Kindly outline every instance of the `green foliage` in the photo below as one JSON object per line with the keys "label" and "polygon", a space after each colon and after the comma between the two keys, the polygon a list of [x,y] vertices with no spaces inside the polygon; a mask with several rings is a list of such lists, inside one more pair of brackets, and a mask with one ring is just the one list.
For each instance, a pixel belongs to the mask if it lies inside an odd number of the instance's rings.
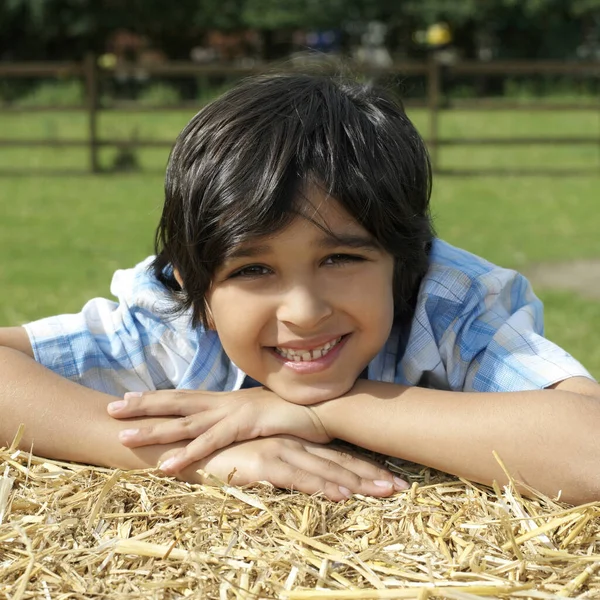
{"label": "green foliage", "polygon": [[552,101],[568,101],[576,103],[581,103],[587,101],[591,103],[597,103],[598,94],[592,79],[582,80],[567,76],[555,77],[547,76],[542,78],[533,79],[529,77],[525,78],[507,77],[504,81],[503,92],[504,97],[514,99]]}
{"label": "green foliage", "polygon": [[85,95],[83,83],[79,80],[68,80],[64,81],[52,81],[42,83],[34,88],[27,94],[18,101],[18,104],[25,107],[30,106],[43,107],[71,107],[82,106],[84,103]]}
{"label": "green foliage", "polygon": [[104,52],[107,37],[117,29],[127,29],[148,36],[158,48],[170,44],[176,48],[178,41],[185,45],[186,57],[192,44],[198,42],[198,32],[212,28],[231,29],[243,26],[240,16],[242,8],[242,0],[180,0],[173,2],[162,0],[4,0],[0,5],[0,57],[4,54],[21,58],[57,58],[80,59],[89,51]]}
{"label": "green foliage", "polygon": [[418,17],[424,23],[433,23],[439,20],[447,20],[459,26],[468,20],[483,23],[491,18],[501,18],[515,11],[521,14],[524,19],[531,19],[530,26],[535,24],[535,20],[553,15],[560,15],[565,14],[571,17],[580,17],[584,15],[592,17],[597,14],[600,9],[600,0],[462,0],[458,3],[454,0],[407,0],[402,4],[403,10]]}
{"label": "green foliage", "polygon": [[0,79],[0,105],[4,103],[8,104],[13,102],[24,95],[29,89],[30,91],[32,87],[30,82],[19,79]]}
{"label": "green foliage", "polygon": [[477,97],[477,92],[474,85],[466,84],[460,84],[451,88],[447,95],[451,98],[462,99],[469,99]]}
{"label": "green foliage", "polygon": [[106,170],[113,172],[131,172],[140,170],[140,164],[138,148],[136,147],[136,143],[139,138],[139,128],[134,126],[129,135],[129,139],[118,146],[112,155]]}
{"label": "green foliage", "polygon": [[224,93],[232,86],[231,82],[215,85],[208,82],[205,78],[201,78],[198,82],[198,90],[197,99],[199,107],[204,106]]}
{"label": "green foliage", "polygon": [[477,39],[486,39],[492,42],[495,58],[546,59],[574,58],[583,41],[582,32],[594,29],[596,38],[600,37],[600,0],[462,0],[458,2],[451,0],[408,0],[401,5],[405,15],[411,15],[420,26],[426,26],[439,21],[449,22],[454,35],[454,44],[463,50],[468,58],[475,58],[473,51]]}
{"label": "green foliage", "polygon": [[126,172],[139,171],[140,167],[138,155],[134,146],[126,144],[119,147],[112,160],[110,170],[114,172]]}
{"label": "green foliage", "polygon": [[173,86],[166,83],[155,83],[142,90],[138,97],[139,103],[143,106],[173,106],[179,104],[181,100],[178,90]]}
{"label": "green foliage", "polygon": [[259,29],[339,27],[350,19],[357,20],[363,19],[367,16],[365,12],[368,5],[377,6],[378,2],[368,2],[364,0],[288,0],[284,3],[280,0],[245,0],[243,4],[242,17],[244,22],[247,26]]}
{"label": "green foliage", "polygon": [[107,37],[117,29],[129,29],[146,36],[155,46],[164,50],[172,58],[187,58],[191,47],[201,42],[203,32],[213,29],[236,30],[250,27],[265,32],[276,30],[336,28],[357,33],[367,21],[377,19],[390,26],[388,43],[395,49],[401,44],[404,53],[416,52],[411,41],[414,30],[445,20],[453,31],[455,44],[469,57],[474,58],[474,49],[481,38],[492,39],[497,46],[496,57],[543,58],[576,57],[578,48],[583,42],[582,31],[596,40],[600,35],[600,0],[395,0],[201,0],[178,0],[172,3],[165,0],[4,0],[0,5],[0,56],[12,58],[82,58],[87,51],[104,52]]}

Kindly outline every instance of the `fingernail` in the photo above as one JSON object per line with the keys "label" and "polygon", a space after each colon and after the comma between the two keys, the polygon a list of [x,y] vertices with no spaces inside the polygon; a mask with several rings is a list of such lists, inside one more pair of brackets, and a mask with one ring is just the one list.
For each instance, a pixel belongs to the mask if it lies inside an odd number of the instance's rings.
{"label": "fingernail", "polygon": [[131,391],[133,392],[126,392],[124,395],[124,399],[126,400],[130,398],[141,397],[143,394],[143,392],[135,391]]}
{"label": "fingernail", "polygon": [[341,486],[339,486],[339,491],[347,498],[351,498],[353,494],[352,493],[348,488]]}
{"label": "fingernail", "polygon": [[176,459],[174,458],[169,458],[160,464],[158,467],[160,470],[166,472],[172,469],[172,468],[176,463]]}
{"label": "fingernail", "polygon": [[393,483],[385,480],[374,480],[373,483],[379,487],[383,488],[390,489],[393,487]]}
{"label": "fingernail", "polygon": [[125,400],[119,400],[121,401],[116,401],[109,403],[107,408],[111,411],[117,411],[122,409],[126,407],[127,403]]}
{"label": "fingernail", "polygon": [[410,484],[408,482],[401,479],[395,476],[393,478],[396,487],[405,490],[410,488]]}
{"label": "fingernail", "polygon": [[139,433],[139,429],[127,429],[119,432],[118,436],[121,441],[125,441],[130,439],[135,436]]}

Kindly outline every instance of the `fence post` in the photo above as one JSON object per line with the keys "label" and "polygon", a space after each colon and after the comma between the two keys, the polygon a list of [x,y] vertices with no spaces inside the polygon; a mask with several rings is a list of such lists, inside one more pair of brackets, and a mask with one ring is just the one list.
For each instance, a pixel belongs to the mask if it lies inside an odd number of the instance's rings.
{"label": "fence post", "polygon": [[428,70],[428,86],[427,91],[428,105],[430,113],[429,126],[429,150],[433,169],[435,170],[439,164],[438,140],[439,132],[438,128],[440,100],[440,65],[436,57],[434,51],[429,55]]}
{"label": "fence post", "polygon": [[98,75],[96,63],[96,56],[92,53],[86,55],[84,66],[84,73],[86,84],[86,94],[88,114],[89,151],[90,169],[92,173],[96,173],[100,171],[98,160],[97,117],[98,105]]}

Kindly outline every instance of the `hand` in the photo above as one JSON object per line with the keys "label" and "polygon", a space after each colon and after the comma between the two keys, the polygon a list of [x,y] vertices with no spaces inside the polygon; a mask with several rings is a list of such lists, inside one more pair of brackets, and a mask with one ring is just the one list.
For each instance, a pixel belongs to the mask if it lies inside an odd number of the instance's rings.
{"label": "hand", "polygon": [[161,416],[180,416],[169,421],[136,429],[127,429],[120,432],[119,439],[127,447],[134,448],[150,445],[165,444],[186,440],[193,440],[162,464],[160,469],[169,474],[176,473],[188,465],[236,442],[281,434],[293,435],[302,439],[318,443],[328,443],[331,438],[310,406],[302,406],[286,402],[272,392],[262,387],[229,392],[209,392],[178,390],[126,394],[123,401],[109,404],[108,411],[111,416],[118,418]]}
{"label": "hand", "polygon": [[197,469],[201,469],[216,476],[226,482],[232,474],[231,485],[243,485],[260,481],[267,481],[278,487],[296,490],[309,494],[322,493],[331,500],[338,501],[346,499],[354,493],[378,497],[386,497],[398,491],[407,489],[410,485],[368,459],[359,455],[337,449],[333,446],[317,444],[289,436],[276,436],[238,443],[221,450],[185,469],[177,475],[181,480],[198,481]]}

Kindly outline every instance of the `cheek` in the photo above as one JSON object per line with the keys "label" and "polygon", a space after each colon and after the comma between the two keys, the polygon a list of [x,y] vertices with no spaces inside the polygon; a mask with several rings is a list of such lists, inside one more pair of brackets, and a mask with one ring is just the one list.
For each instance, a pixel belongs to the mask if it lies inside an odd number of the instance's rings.
{"label": "cheek", "polygon": [[364,285],[365,294],[363,300],[364,313],[363,321],[365,329],[370,333],[369,337],[370,341],[378,351],[388,338],[392,327],[394,315],[394,309],[393,288],[391,280],[385,277],[378,277]]}
{"label": "cheek", "polygon": [[246,348],[251,345],[257,345],[261,332],[269,320],[266,302],[262,302],[259,296],[248,294],[234,294],[227,291],[216,291],[209,300],[209,304],[214,322],[215,328],[227,353],[231,354],[235,353],[236,348]]}
{"label": "cheek", "polygon": [[393,312],[394,308],[393,295],[392,276],[388,269],[371,269],[364,272],[353,281],[352,285],[339,296],[349,311],[353,312],[356,317],[372,326],[378,324],[383,324],[393,318]]}

